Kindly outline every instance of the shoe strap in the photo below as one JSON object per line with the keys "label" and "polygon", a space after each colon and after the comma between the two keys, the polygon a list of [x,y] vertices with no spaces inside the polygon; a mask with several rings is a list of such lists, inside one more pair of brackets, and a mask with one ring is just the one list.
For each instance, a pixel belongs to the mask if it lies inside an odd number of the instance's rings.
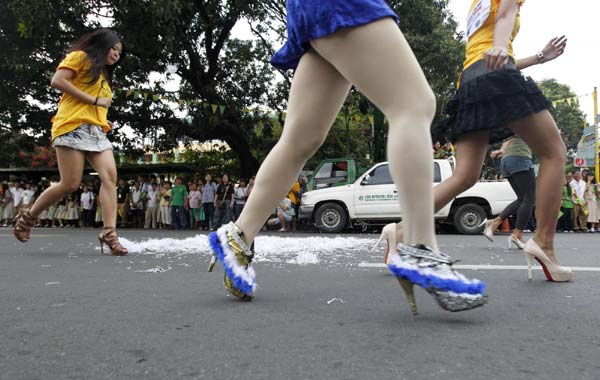
{"label": "shoe strap", "polygon": [[436,253],[429,248],[423,245],[405,245],[400,243],[398,245],[400,254],[410,256],[417,258],[430,260],[438,263],[443,264],[451,265],[457,261],[452,261],[448,255],[441,252]]}

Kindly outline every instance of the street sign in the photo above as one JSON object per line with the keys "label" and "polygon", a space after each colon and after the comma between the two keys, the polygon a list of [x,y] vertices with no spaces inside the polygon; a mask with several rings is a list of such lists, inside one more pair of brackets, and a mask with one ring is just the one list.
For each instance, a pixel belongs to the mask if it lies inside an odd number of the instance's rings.
{"label": "street sign", "polygon": [[585,159],[580,157],[576,157],[574,161],[574,165],[577,167],[585,167],[586,161]]}

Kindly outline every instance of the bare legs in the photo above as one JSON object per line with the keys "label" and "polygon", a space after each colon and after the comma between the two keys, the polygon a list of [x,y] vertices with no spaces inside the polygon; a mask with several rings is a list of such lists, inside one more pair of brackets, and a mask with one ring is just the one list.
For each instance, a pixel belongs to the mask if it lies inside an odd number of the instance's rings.
{"label": "bare legs", "polygon": [[265,160],[257,175],[254,189],[237,223],[244,232],[248,243],[252,242],[266,218],[288,191],[304,163],[321,145],[345,98],[352,82],[386,114],[390,124],[388,151],[391,173],[396,183],[406,227],[406,244],[425,244],[437,250],[433,220],[432,161],[429,128],[435,109],[434,97],[414,56],[398,27],[391,19],[384,19],[361,27],[340,30],[332,35],[313,41],[312,45],[315,51],[304,55],[296,72],[291,89],[286,124],[281,139]]}
{"label": "bare legs", "polygon": [[554,120],[548,111],[544,111],[513,123],[508,127],[527,143],[540,160],[540,169],[538,174],[536,190],[536,211],[537,229],[533,238],[554,263],[558,263],[554,250],[554,237],[556,229],[557,217],[560,209],[562,197],[562,184],[566,159],[566,148]]}
{"label": "bare legs", "polygon": [[80,184],[84,165],[85,157],[84,152],[64,147],[56,147],[56,152],[60,178],[59,182],[51,186],[43,192],[31,207],[30,212],[32,216],[36,218],[43,211],[62,198],[66,194],[76,191]]}
{"label": "bare legs", "polygon": [[115,227],[117,218],[117,198],[116,189],[117,173],[116,166],[112,150],[101,152],[87,152],[87,158],[91,165],[98,174],[101,180],[101,186],[99,194],[99,198],[102,210],[103,221],[104,227]]}

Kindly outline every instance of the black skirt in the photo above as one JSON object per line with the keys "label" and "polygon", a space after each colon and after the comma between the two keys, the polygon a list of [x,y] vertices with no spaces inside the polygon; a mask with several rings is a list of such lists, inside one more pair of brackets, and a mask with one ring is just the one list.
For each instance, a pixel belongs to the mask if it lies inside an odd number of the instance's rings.
{"label": "black skirt", "polygon": [[[524,76],[514,68],[507,68],[485,73],[467,81],[462,81],[459,89],[454,97],[448,102],[445,111],[449,118],[433,126],[432,134],[437,137],[445,137],[454,142],[461,136],[468,133],[478,131],[490,131],[489,143],[493,144],[504,140],[514,134],[505,126],[510,123],[550,108],[551,104],[545,97],[533,79]],[[482,60],[474,65],[483,65]],[[469,72],[465,71],[463,77]]]}

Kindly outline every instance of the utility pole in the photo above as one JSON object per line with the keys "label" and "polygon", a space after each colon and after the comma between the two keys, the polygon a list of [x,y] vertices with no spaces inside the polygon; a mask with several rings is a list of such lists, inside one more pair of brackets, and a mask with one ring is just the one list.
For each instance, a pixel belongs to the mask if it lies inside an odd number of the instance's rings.
{"label": "utility pole", "polygon": [[598,119],[598,98],[597,87],[594,87],[593,95],[594,107],[594,113],[593,117],[594,121],[594,139],[595,143],[594,147],[595,157],[595,177],[596,179],[600,178],[600,158],[599,143],[598,138],[600,137],[598,127],[599,126]]}

